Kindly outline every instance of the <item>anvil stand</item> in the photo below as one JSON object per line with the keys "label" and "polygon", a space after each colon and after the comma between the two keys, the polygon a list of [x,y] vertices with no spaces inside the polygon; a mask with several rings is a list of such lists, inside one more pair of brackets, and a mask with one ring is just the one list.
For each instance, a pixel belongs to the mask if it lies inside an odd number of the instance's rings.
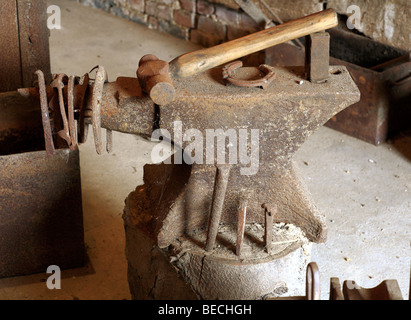
{"label": "anvil stand", "polygon": [[[190,78],[175,81],[176,97],[173,102],[158,109],[158,126],[176,137],[176,120],[185,126],[182,130],[196,128],[205,138],[207,129],[236,129],[259,129],[258,155],[251,155],[250,162],[259,161],[258,173],[250,175],[242,174],[243,164],[222,165],[208,164],[176,164],[175,157],[160,164],[152,164],[144,166],[144,183],[128,196],[123,214],[126,236],[126,254],[128,261],[128,279],[133,299],[261,299],[284,296],[301,296],[305,289],[305,270],[309,262],[312,243],[325,242],[326,228],[324,216],[317,210],[293,160],[293,155],[309,136],[337,113],[359,100],[359,92],[346,68],[341,66],[329,67],[329,38],[327,33],[318,33],[307,37],[307,58],[305,67],[275,68],[275,81],[265,89],[238,87],[226,84],[222,77],[222,68],[215,68]],[[115,126],[110,126],[110,113],[102,104],[102,126],[115,131]],[[246,148],[250,155],[253,145],[249,134]],[[190,142],[182,142],[177,148],[186,149]]]}

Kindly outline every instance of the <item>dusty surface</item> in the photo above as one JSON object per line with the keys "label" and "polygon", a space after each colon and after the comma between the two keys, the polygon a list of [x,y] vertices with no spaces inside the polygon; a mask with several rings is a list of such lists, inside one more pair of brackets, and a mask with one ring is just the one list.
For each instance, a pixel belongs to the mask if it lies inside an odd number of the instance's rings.
{"label": "dusty surface", "polygon": [[[312,258],[319,266],[322,284],[322,299],[328,299],[329,277],[338,277],[342,280],[354,280],[360,285],[366,287],[377,286],[383,279],[397,279],[404,297],[408,298],[410,268],[411,212],[411,133],[405,134],[389,142],[376,147],[327,128],[323,127],[310,138],[297,153],[295,158],[318,207],[327,216],[328,239],[325,244],[313,245]],[[129,299],[130,295],[127,281],[127,265],[124,254],[125,240],[123,222],[121,218],[125,198],[137,185],[142,184],[143,164],[150,162],[150,152],[153,144],[136,137],[114,133],[114,151],[112,155],[97,156],[92,139],[80,148],[85,234],[89,263],[83,268],[63,272],[62,289],[53,291],[46,288],[47,274],[41,274],[0,280],[0,299]],[[111,81],[120,75],[134,76],[139,57],[147,53],[156,54],[159,58],[169,60],[181,53],[195,49],[194,45],[111,16],[101,11],[82,6],[73,1],[55,0],[62,10],[62,30],[51,30],[51,60],[53,72],[82,75],[98,64],[104,65]]]}
{"label": "dusty surface", "polygon": [[[264,235],[264,225],[259,223],[252,223],[245,226],[244,239],[241,256],[235,255],[235,249],[237,233],[236,226],[231,224],[220,225],[216,241],[215,250],[207,256],[213,259],[221,259],[229,261],[240,261],[244,263],[252,263],[273,258],[279,258],[293,251],[297,248],[309,242],[300,229],[292,224],[280,223],[273,224],[273,232],[272,249],[270,253],[265,250]],[[208,231],[201,229],[189,233],[187,239],[179,239],[179,244],[176,249],[176,259],[186,251],[196,251],[203,253]]]}

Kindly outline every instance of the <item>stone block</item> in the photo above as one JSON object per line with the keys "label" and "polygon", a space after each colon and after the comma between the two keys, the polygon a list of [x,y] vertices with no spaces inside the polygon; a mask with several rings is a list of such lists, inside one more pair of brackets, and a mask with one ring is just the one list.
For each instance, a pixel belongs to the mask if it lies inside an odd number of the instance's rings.
{"label": "stone block", "polygon": [[162,32],[168,33],[176,37],[186,40],[188,39],[189,29],[187,28],[176,25],[168,21],[163,20],[159,20],[158,23],[158,30]]}
{"label": "stone block", "polygon": [[132,10],[135,10],[139,12],[144,12],[144,0],[128,0],[129,5]]}
{"label": "stone block", "polygon": [[[357,30],[376,41],[402,49],[411,50],[411,26],[409,22],[411,13],[411,2],[408,0],[376,0],[371,2],[366,0],[360,0],[353,2],[345,0],[329,0],[327,7],[332,8],[341,14],[349,16],[352,14],[359,14],[359,21],[352,20],[351,22]],[[352,6],[354,3],[357,8]],[[356,12],[353,10],[360,10]]]}
{"label": "stone block", "polygon": [[211,3],[207,1],[203,0],[198,0],[197,5],[197,13],[206,15],[210,15],[214,13],[215,11],[215,6]]}
{"label": "stone block", "polygon": [[173,15],[174,22],[182,26],[189,28],[194,28],[195,26],[195,13],[190,12],[185,10],[174,10]]}
{"label": "stone block", "polygon": [[195,12],[196,10],[196,0],[179,0],[180,6],[183,9],[191,12]]}
{"label": "stone block", "polygon": [[227,7],[218,5],[217,7],[216,5],[215,15],[219,21],[225,24],[230,25],[239,25],[240,19],[239,12],[228,8]]}
{"label": "stone block", "polygon": [[160,21],[161,20],[171,21],[173,16],[173,11],[171,7],[163,3],[161,3],[153,1],[146,1],[145,11],[148,15],[157,17]]}

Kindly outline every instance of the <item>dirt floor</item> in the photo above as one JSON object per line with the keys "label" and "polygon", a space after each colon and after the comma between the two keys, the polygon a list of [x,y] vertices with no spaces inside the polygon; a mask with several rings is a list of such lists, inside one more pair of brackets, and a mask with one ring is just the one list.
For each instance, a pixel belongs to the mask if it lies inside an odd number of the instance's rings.
{"label": "dirt floor", "polygon": [[[312,136],[297,153],[295,158],[318,207],[326,217],[329,230],[327,243],[313,245],[312,258],[319,266],[321,277],[322,299],[328,299],[330,277],[337,277],[341,280],[354,280],[363,287],[373,287],[386,279],[397,279],[404,298],[408,299],[410,278],[411,202],[411,132],[405,132],[378,147],[347,136],[324,126]],[[114,133],[114,150],[112,154],[99,156],[95,152],[93,138],[80,147],[81,173],[86,247],[89,261],[86,267],[63,271],[62,290],[49,290],[46,285],[47,273],[27,276],[0,279],[0,299],[130,299],[127,277],[127,263],[125,257],[125,241],[122,214],[125,197],[142,182],[143,165],[150,162],[150,153],[153,143],[131,135]],[[69,0],[55,0],[49,3],[60,6],[62,13],[62,30],[51,30],[50,43],[52,73],[82,75],[98,64],[104,65],[112,82],[120,75],[135,77],[139,58],[148,52],[157,55],[160,59],[169,60],[185,52],[197,49],[196,45],[153,30]]]}

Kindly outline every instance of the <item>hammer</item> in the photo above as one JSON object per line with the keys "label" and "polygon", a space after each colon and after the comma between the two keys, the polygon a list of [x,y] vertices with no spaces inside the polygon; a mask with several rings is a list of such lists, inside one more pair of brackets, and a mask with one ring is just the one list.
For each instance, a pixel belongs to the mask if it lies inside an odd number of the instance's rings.
{"label": "hammer", "polygon": [[137,71],[137,75],[140,85],[144,92],[148,94],[154,103],[158,105],[165,105],[174,100],[175,90],[173,84],[173,79],[185,78],[229,62],[234,60],[279,44],[331,28],[336,27],[338,23],[337,15],[331,8],[311,15],[263,30],[213,47],[202,49],[184,54],[176,58],[169,63],[159,59],[155,56],[150,54],[142,57],[139,63],[139,67]]}

